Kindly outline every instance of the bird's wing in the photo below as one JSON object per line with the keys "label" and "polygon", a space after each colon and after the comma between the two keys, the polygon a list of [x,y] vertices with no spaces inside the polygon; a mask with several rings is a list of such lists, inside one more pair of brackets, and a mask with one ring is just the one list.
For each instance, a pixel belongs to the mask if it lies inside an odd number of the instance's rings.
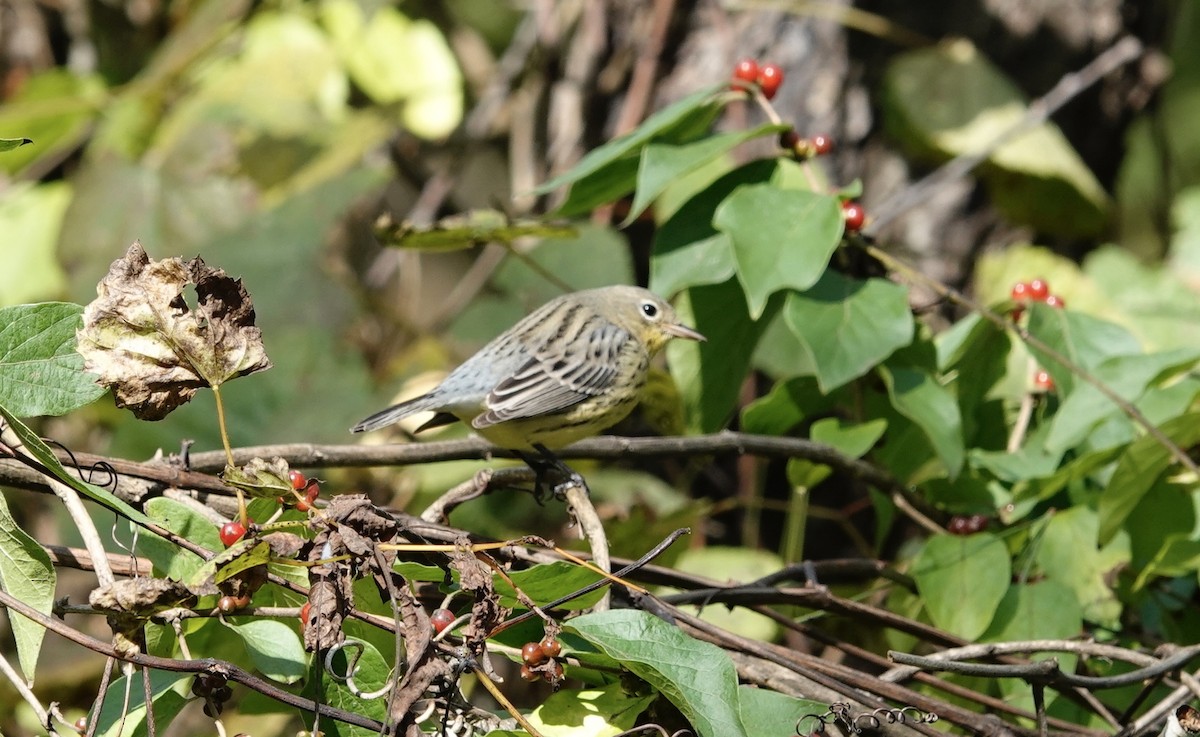
{"label": "bird's wing", "polygon": [[622,355],[632,345],[630,333],[614,324],[602,321],[571,340],[549,341],[533,348],[533,355],[513,373],[502,380],[490,391],[485,400],[485,411],[475,418],[471,425],[477,428],[484,428],[504,421],[529,418],[561,412],[591,397],[605,392],[620,375]]}

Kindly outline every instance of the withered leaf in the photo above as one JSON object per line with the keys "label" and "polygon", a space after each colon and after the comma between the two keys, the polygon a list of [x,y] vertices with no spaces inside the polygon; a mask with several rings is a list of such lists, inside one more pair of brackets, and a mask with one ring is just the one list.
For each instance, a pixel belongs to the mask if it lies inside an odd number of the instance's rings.
{"label": "withered leaf", "polygon": [[[122,258],[115,261],[97,287],[98,297],[84,309],[84,326],[77,334],[79,352],[86,358],[86,370],[98,374],[100,383],[113,389],[118,406],[127,407],[140,419],[159,420],[192,398],[199,387],[218,386],[235,377],[270,368],[251,299],[240,280],[227,276],[223,270],[207,266],[199,256],[185,263],[177,257],[153,262],[136,241]],[[183,292],[189,284],[195,285],[197,308],[190,308]]]}
{"label": "withered leaf", "polygon": [[252,496],[271,498],[292,496],[292,488],[288,479],[289,467],[284,459],[277,457],[267,460],[255,457],[242,467],[227,465],[221,475],[225,482],[244,491]]}
{"label": "withered leaf", "polygon": [[97,609],[113,612],[147,614],[175,607],[194,599],[192,592],[183,584],[163,578],[142,577],[115,581],[111,585],[98,588],[92,591],[89,596],[89,603]]}

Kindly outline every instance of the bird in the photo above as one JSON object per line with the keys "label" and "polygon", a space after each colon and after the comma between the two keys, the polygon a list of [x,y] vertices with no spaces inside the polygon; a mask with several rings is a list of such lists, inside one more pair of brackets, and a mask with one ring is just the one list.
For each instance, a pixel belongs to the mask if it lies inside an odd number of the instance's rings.
{"label": "bird", "polygon": [[355,425],[350,432],[366,432],[389,426],[419,412],[434,411],[434,416],[419,427],[416,432],[461,421],[493,444],[516,452],[534,467],[527,453],[536,451],[552,464],[564,468],[551,451],[606,430],[627,416],[635,407],[653,357],[674,337],[703,342],[705,336],[681,322],[671,304],[648,290],[634,286],[616,285],[568,293],[551,300],[505,331],[448,374],[434,390],[375,413]]}

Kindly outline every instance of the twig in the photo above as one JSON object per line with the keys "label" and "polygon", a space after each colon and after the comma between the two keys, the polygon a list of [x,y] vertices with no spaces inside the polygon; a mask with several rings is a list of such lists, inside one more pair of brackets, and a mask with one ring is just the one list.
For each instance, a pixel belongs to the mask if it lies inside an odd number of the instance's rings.
{"label": "twig", "polygon": [[[607,537],[603,524],[590,497],[590,493],[586,485],[581,483],[568,482],[565,497],[570,513],[579,526],[582,536],[586,540],[591,551],[594,563],[601,569],[611,573],[611,560]],[[593,608],[597,611],[608,611],[610,602],[609,593],[607,589],[604,595]]]}
{"label": "twig", "polygon": [[53,727],[48,712],[44,709],[31,689],[22,676],[17,672],[3,655],[0,655],[0,671],[10,682],[19,694],[31,708],[37,718],[39,724],[45,726],[51,734],[57,734]]}
{"label": "twig", "polygon": [[[1067,652],[1092,657],[1123,661],[1143,667],[1151,666],[1159,662],[1158,658],[1133,650],[1091,641],[1067,640],[1029,640],[976,644],[944,650],[926,657],[930,660],[945,661],[991,657],[999,655],[1051,652]],[[913,666],[900,666],[881,674],[880,679],[892,681],[903,681],[923,669]]]}

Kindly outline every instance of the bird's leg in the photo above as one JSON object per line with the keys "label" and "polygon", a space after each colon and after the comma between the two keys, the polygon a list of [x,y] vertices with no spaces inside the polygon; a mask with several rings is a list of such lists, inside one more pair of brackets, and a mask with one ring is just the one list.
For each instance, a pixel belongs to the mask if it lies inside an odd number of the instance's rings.
{"label": "bird's leg", "polygon": [[558,498],[562,499],[567,488],[571,486],[577,486],[586,492],[590,491],[582,476],[567,465],[547,448],[539,443],[532,446],[541,454],[543,462],[560,474],[563,480],[553,487],[554,495]]}
{"label": "bird's leg", "polygon": [[547,473],[553,469],[553,465],[549,463],[543,458],[517,451],[517,455],[526,463],[535,474],[533,490],[534,499],[541,505],[544,499],[543,490],[546,486],[546,479]]}

